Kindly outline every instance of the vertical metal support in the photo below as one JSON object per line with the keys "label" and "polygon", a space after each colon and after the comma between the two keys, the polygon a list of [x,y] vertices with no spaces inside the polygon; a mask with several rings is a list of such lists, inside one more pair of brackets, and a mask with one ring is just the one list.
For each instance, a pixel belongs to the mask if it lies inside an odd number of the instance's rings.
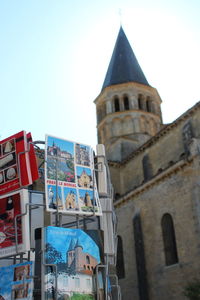
{"label": "vertical metal support", "polygon": [[84,216],[83,217],[83,230],[85,231],[87,228],[86,224],[86,220]]}
{"label": "vertical metal support", "polygon": [[79,229],[79,215],[77,213],[76,218],[76,228]]}
{"label": "vertical metal support", "polygon": [[103,299],[108,300],[108,265],[97,265],[96,270],[96,277],[97,293],[97,300],[100,300],[99,293],[99,281],[98,283],[99,277],[99,269],[101,269],[101,268],[105,270],[104,274],[105,280],[105,289],[104,287],[105,294],[105,298]]}
{"label": "vertical metal support", "polygon": [[56,225],[57,226],[59,227],[59,216],[58,201],[58,161],[57,152],[56,155],[56,223],[55,221]]}
{"label": "vertical metal support", "polygon": [[19,246],[18,241],[18,234],[17,223],[17,219],[18,217],[22,217],[26,215],[28,213],[27,208],[27,204],[25,207],[25,213],[19,214],[14,217],[14,222],[15,236],[15,245],[17,255],[18,253],[18,244]]}
{"label": "vertical metal support", "polygon": [[[45,290],[44,282],[45,274],[45,268],[48,267],[53,267],[51,268],[55,270],[55,300],[59,299],[58,298],[58,274],[57,265],[55,264],[46,264],[45,262],[44,249],[42,249],[42,268],[41,272],[42,271],[41,275],[43,276],[43,284],[42,282],[43,289],[43,293],[46,291]],[[43,295],[42,293],[42,299],[44,299],[44,294]]]}
{"label": "vertical metal support", "polygon": [[93,187],[93,215],[95,215],[95,204],[96,200],[95,193],[95,171],[94,168],[92,173]]}
{"label": "vertical metal support", "polygon": [[44,206],[46,205],[38,204],[26,203],[25,210],[25,212],[21,214],[16,215],[14,218],[14,222],[15,236],[15,245],[17,255],[18,253],[18,233],[17,224],[17,220],[19,217],[23,217],[23,216],[27,215],[28,211],[28,205],[29,207],[31,206],[35,207],[35,208],[40,206]]}
{"label": "vertical metal support", "polygon": [[59,227],[62,227],[62,213],[59,213]]}
{"label": "vertical metal support", "polygon": [[23,253],[21,253],[20,256],[20,263],[23,263]]}
{"label": "vertical metal support", "polygon": [[53,264],[43,264],[45,268],[46,267],[53,267],[51,268],[55,270],[55,300],[59,299],[58,298],[58,276],[57,265]]}
{"label": "vertical metal support", "polygon": [[116,288],[117,290],[117,299],[115,300],[121,300],[121,289],[118,282],[118,278],[117,275],[113,274],[108,276],[110,277],[108,278],[114,278],[115,280],[115,284],[113,284],[112,283],[111,288]]}

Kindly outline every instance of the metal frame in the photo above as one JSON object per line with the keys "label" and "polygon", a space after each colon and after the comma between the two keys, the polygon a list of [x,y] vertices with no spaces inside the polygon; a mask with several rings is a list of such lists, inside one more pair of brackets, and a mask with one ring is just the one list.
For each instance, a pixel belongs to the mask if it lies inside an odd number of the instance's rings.
{"label": "metal frame", "polygon": [[[97,221],[98,229],[100,229],[100,217],[95,215],[94,202],[93,203],[93,213],[86,215],[82,215],[76,214],[72,215],[76,218],[74,222],[71,222],[62,224],[62,214],[59,210],[58,203],[58,185],[57,156],[56,159],[56,205],[57,207],[55,212],[48,212],[51,214],[55,214],[55,218],[56,226],[61,227],[73,227],[87,229],[87,223],[96,221],[90,217],[95,217]],[[31,203],[32,194],[43,194],[45,197],[45,192],[33,190],[28,190],[29,194],[29,203],[26,203],[25,208],[25,212],[21,214],[16,215],[14,219],[15,239],[16,255],[0,259],[13,259],[13,263],[16,265],[18,258],[21,264],[24,261],[30,260],[30,251],[28,252],[27,257],[24,257],[24,253],[19,253],[18,246],[19,246],[18,241],[17,222],[20,217],[22,218],[26,215],[32,210],[41,207],[46,208],[45,200],[43,196],[43,204]],[[119,298],[113,300],[121,300],[121,293],[120,288],[118,283],[118,279],[116,275],[109,274],[109,261],[108,256],[109,255],[105,254],[105,264],[99,265],[96,266],[96,284],[97,300],[100,300],[98,276],[100,272],[103,273],[103,278],[105,282],[104,289],[105,295],[104,299],[106,300],[110,299],[108,296],[108,278],[115,278],[115,284],[110,285],[111,289],[113,288],[117,288],[117,297]],[[93,181],[93,198],[95,201],[95,191],[94,187],[95,177],[95,172],[103,172],[103,164],[106,168],[107,180],[107,193],[104,198],[108,198],[113,200],[113,190],[112,186],[110,182],[108,163],[103,155],[99,156],[97,155],[93,159],[103,158],[103,162],[99,162],[95,163],[92,175]],[[38,144],[46,145],[44,141],[37,141],[28,143],[28,148],[26,151],[18,153],[17,159],[18,161],[19,171],[20,185],[22,189],[21,180],[20,173],[21,175],[20,164],[20,156],[29,152],[30,150],[30,144],[32,144],[36,149],[41,151],[41,157],[44,161],[37,167],[39,168],[45,163],[45,158],[43,154],[44,149],[40,149],[40,147],[36,145]],[[57,300],[58,296],[58,274],[57,265],[53,264],[46,264],[44,256],[44,248],[41,253],[42,253],[42,270],[43,276],[45,273],[45,267],[52,267],[54,271],[55,275],[55,300]],[[115,213],[111,209],[107,210],[103,210],[102,213],[105,214],[112,214],[113,224],[113,231],[115,248],[117,244],[116,237],[117,222]],[[116,263],[116,252],[113,258],[114,258],[114,266]],[[41,289],[44,290],[44,285]],[[30,227],[31,225],[31,218],[30,220]]]}

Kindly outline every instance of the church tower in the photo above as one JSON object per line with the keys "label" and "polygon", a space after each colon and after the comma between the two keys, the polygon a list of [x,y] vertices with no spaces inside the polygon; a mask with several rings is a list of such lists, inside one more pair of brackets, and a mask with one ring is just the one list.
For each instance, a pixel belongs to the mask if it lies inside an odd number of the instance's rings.
{"label": "church tower", "polygon": [[135,56],[122,27],[121,26],[118,35],[112,56],[105,78],[101,92],[95,100],[97,117],[98,143],[105,144],[107,160],[117,161],[121,161],[159,131],[162,125],[162,119],[160,106],[161,100],[159,95],[156,89],[150,86]]}

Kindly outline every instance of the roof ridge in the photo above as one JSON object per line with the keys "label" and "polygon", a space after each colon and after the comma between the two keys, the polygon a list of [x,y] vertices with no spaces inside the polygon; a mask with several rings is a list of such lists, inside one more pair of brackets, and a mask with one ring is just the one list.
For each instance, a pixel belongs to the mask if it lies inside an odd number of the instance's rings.
{"label": "roof ridge", "polygon": [[129,161],[136,155],[140,152],[144,150],[148,147],[154,143],[162,136],[168,132],[172,128],[176,126],[182,121],[195,111],[195,110],[200,109],[200,101],[191,107],[176,119],[172,122],[168,124],[163,124],[163,128],[160,129],[157,134],[153,136],[138,148],[132,152],[123,160],[121,161],[113,161],[109,160],[108,163],[113,165],[120,166],[121,166],[125,164]]}

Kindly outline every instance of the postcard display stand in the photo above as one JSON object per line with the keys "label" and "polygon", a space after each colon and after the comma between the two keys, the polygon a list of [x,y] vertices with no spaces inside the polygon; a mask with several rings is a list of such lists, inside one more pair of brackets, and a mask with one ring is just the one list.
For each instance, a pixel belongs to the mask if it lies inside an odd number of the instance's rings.
{"label": "postcard display stand", "polygon": [[[40,141],[32,142],[31,134],[23,131],[0,142],[0,258],[2,262],[0,266],[0,274],[7,274],[0,282],[0,298],[8,300],[17,299],[46,299],[75,299],[83,295],[84,299],[92,299],[102,300],[121,299],[117,276],[109,274],[109,265],[114,265],[116,261],[116,246],[115,217],[113,209],[112,187],[110,183],[108,168],[106,163],[104,145],[97,145],[97,155],[94,160],[93,149],[89,146],[47,135],[45,142]],[[28,186],[38,179],[38,169],[46,190],[27,190]],[[117,287],[117,295],[112,298],[111,291]],[[39,158],[39,167],[36,160],[35,149]],[[39,148],[38,144],[46,145],[44,150]],[[97,191],[96,177],[98,182],[98,189]]]}
{"label": "postcard display stand", "polygon": [[[49,299],[74,299],[82,296],[85,299],[111,299],[111,281],[109,281],[109,270],[108,266],[115,263],[115,253],[116,247],[114,247],[115,237],[113,221],[113,210],[112,203],[113,199],[109,199],[109,204],[104,205],[107,199],[113,196],[109,192],[111,189],[107,180],[108,174],[105,165],[105,151],[102,152],[103,145],[96,151],[100,154],[96,158],[98,164],[94,165],[93,149],[89,146],[47,135],[45,143],[45,183],[46,209],[56,216],[55,227],[51,226],[42,229],[41,237],[42,259],[42,299],[48,300]],[[76,217],[76,222],[63,225],[61,220],[67,216]],[[95,172],[98,173],[97,177],[101,186],[104,191],[100,200],[97,188]],[[93,234],[87,230],[87,222],[93,217],[94,226],[97,230],[92,230]],[[76,228],[68,228],[68,225]],[[104,210],[102,213],[102,203]],[[110,229],[110,233],[106,232]]]}
{"label": "postcard display stand", "polygon": [[[29,257],[30,249],[29,218],[29,194],[26,188],[38,179],[38,170],[34,147],[32,140],[31,133],[26,134],[25,130],[0,141],[0,257],[1,261],[0,268],[0,298],[8,300],[15,299],[32,299],[33,285],[33,262],[27,261]],[[24,257],[26,257],[26,263],[23,263]],[[15,264],[18,259],[21,264]]]}

